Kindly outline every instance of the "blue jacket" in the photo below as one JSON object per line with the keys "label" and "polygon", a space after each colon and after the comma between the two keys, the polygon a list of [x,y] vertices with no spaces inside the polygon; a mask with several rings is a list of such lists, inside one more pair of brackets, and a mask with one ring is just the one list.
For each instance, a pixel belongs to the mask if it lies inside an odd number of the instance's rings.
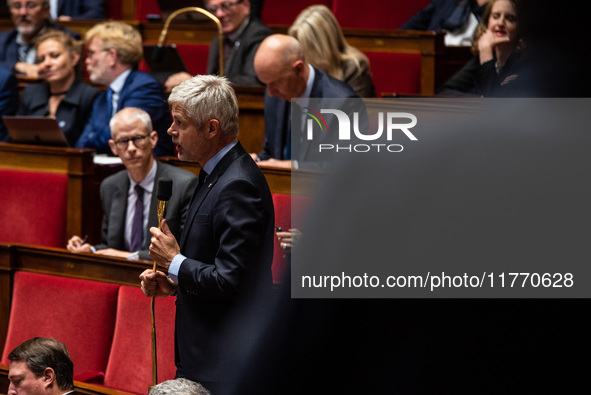
{"label": "blue jacket", "polygon": [[12,74],[11,72],[1,67],[0,67],[0,142],[7,140],[8,136],[6,130],[2,121],[1,116],[6,115],[14,115],[18,108],[19,96],[19,92],[16,78]]}
{"label": "blue jacket", "polygon": [[[12,29],[0,32],[0,66],[12,71],[15,65],[18,61],[18,44],[16,43],[17,33],[16,29]],[[66,32],[79,41],[81,36],[76,32],[52,23],[48,23],[46,28],[60,30]]]}
{"label": "blue jacket", "polygon": [[[152,119],[154,129],[158,132],[159,138],[157,146],[154,150],[154,157],[174,155],[174,147],[171,137],[166,133],[171,123],[171,119],[166,97],[162,85],[148,74],[140,71],[132,71],[127,78],[119,96],[118,109],[126,107],[138,107],[149,113]],[[110,130],[109,125],[111,104],[107,102],[107,90],[100,93],[93,106],[92,115],[83,132],[74,146],[78,148],[94,148],[99,153],[112,153],[108,144],[110,137]]]}
{"label": "blue jacket", "polygon": [[97,0],[58,0],[58,16],[66,15],[71,17],[74,19],[104,19],[105,17],[104,6],[103,1]]}

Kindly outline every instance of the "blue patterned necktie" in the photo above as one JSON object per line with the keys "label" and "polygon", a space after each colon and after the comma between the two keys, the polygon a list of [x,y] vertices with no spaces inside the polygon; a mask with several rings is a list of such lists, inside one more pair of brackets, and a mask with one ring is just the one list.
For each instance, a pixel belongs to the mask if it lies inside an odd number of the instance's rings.
{"label": "blue patterned necktie", "polygon": [[143,242],[143,236],[144,232],[143,225],[144,215],[143,188],[138,184],[136,184],[135,189],[136,196],[137,198],[135,208],[135,212],[133,217],[132,226],[131,238],[130,243],[130,251],[134,252],[141,250]]}

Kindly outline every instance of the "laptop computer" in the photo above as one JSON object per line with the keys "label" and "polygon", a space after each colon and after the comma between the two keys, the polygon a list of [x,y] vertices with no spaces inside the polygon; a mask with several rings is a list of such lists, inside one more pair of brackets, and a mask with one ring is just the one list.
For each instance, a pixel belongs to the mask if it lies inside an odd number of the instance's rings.
{"label": "laptop computer", "polygon": [[159,59],[154,59],[154,52],[156,49],[157,45],[144,45],[144,59],[150,71],[151,75],[163,84],[169,76],[175,73],[184,71],[187,72],[187,69],[175,46],[176,45],[162,46],[162,53]]}
{"label": "laptop computer", "polygon": [[52,117],[36,116],[3,116],[2,118],[12,142],[16,143],[25,144],[56,146],[69,147],[68,142],[56,119]]}

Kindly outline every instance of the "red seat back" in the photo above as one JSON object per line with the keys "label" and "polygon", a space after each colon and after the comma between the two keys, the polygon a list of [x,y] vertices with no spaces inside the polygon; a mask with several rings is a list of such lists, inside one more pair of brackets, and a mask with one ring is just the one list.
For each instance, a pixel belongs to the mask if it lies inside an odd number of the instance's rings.
{"label": "red seat back", "polygon": [[373,76],[373,80],[376,90],[377,96],[380,97],[382,93],[390,93],[421,94],[421,54],[416,54],[377,52],[363,52],[368,56],[370,63]]}
{"label": "red seat back", "polygon": [[77,380],[81,377],[91,377],[98,373],[102,375],[106,370],[115,323],[117,296],[119,285],[50,275],[17,271],[14,275],[12,302],[7,336],[0,364],[9,365],[8,354],[18,345],[24,341],[34,337],[52,337],[64,343],[70,352],[74,365],[74,379]]}
{"label": "red seat back", "polygon": [[[151,324],[150,299],[143,294],[140,288],[121,285],[118,298],[117,316],[113,341],[104,380],[104,385],[110,388],[141,394],[145,394],[152,382]],[[174,356],[175,297],[155,298],[157,361],[158,382],[173,379],[176,371]]]}
{"label": "red seat back", "polygon": [[67,203],[68,175],[58,174],[18,171],[0,169],[0,184],[2,188],[0,195],[0,211],[4,223],[11,225],[0,227],[0,242],[6,242],[30,244],[52,247],[64,247],[66,243]]}
{"label": "red seat back", "polygon": [[280,0],[265,0],[263,6],[261,16],[261,20],[268,25],[291,25],[299,13],[304,9],[312,5],[319,4],[323,4],[330,8],[333,0],[303,0],[287,2]]}
{"label": "red seat back", "polygon": [[[291,228],[291,195],[274,193],[272,195],[275,213],[275,227],[281,227],[285,232]],[[284,258],[284,252],[279,243],[279,242],[276,236],[274,239],[274,253],[272,267],[273,282],[276,284],[281,283],[289,268],[289,259]]]}
{"label": "red seat back", "polygon": [[396,30],[405,22],[417,12],[428,4],[431,0],[390,0],[370,1],[363,3],[353,0],[332,0],[332,10],[342,28],[375,30]]}

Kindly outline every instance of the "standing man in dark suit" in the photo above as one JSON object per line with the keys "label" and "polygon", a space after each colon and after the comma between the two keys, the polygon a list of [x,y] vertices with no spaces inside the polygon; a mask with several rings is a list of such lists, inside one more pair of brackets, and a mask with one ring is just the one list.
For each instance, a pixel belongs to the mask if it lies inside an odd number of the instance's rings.
{"label": "standing man in dark suit", "polygon": [[179,245],[170,231],[166,221],[162,222],[162,231],[152,227],[152,242],[149,254],[163,271],[146,270],[140,277],[143,291],[148,296],[167,296],[177,293],[176,325],[175,329],[177,377],[185,377],[198,382],[213,393],[226,376],[221,363],[222,357],[231,347],[231,339],[223,334],[236,319],[235,313],[247,314],[249,302],[269,291],[272,284],[271,267],[273,248],[274,210],[270,191],[264,176],[238,141],[238,106],[234,91],[227,79],[215,76],[196,76],[174,88],[169,98],[174,123],[169,130],[177,147],[180,160],[201,163],[200,185],[193,196],[186,223]]}
{"label": "standing man in dark suit", "polygon": [[[272,34],[271,30],[258,19],[251,17],[251,6],[249,0],[236,0],[232,2],[225,0],[205,0],[204,4],[205,8],[219,19],[222,25],[222,31],[224,38],[224,75],[235,85],[257,86],[261,84],[256,75],[253,63],[255,54],[259,45],[264,38]],[[207,70],[208,74],[219,74],[219,38],[217,35],[211,42],[209,53]],[[166,88],[170,90],[184,80],[188,79],[192,76],[184,71],[172,75],[165,83]]]}
{"label": "standing man in dark suit", "polygon": [[108,141],[110,137],[109,120],[120,109],[126,107],[139,107],[150,114],[154,128],[158,133],[158,144],[154,151],[154,156],[163,156],[174,155],[174,149],[171,139],[166,133],[170,120],[170,113],[167,106],[165,93],[160,83],[148,74],[134,69],[143,57],[143,45],[140,33],[130,25],[116,21],[108,21],[96,25],[85,34],[85,43],[87,50],[86,66],[91,81],[109,87],[98,96],[94,104],[92,115],[79,139],[76,144],[76,148],[94,148],[99,153],[110,153]]}
{"label": "standing man in dark suit", "polygon": [[292,156],[291,147],[291,103],[293,98],[359,98],[348,84],[331,77],[325,73],[313,67],[306,61],[300,44],[295,38],[286,35],[276,34],[266,38],[261,44],[254,59],[254,66],[259,79],[267,85],[265,96],[265,137],[263,151],[258,154],[251,154],[257,163],[289,168],[293,165],[299,166],[301,161],[309,159],[305,150],[300,150],[298,154]]}
{"label": "standing man in dark suit", "polygon": [[34,78],[38,78],[38,65],[36,65],[36,53],[33,47],[33,43],[36,37],[49,28],[65,31],[79,41],[80,35],[75,32],[57,25],[51,22],[48,0],[8,0],[8,5],[11,13],[11,17],[15,27],[6,31],[0,32],[0,66],[27,77]]}
{"label": "standing man in dark suit", "polygon": [[[152,152],[157,143],[158,135],[153,129],[149,114],[139,108],[127,107],[120,111],[111,119],[110,124],[112,139],[108,141],[113,154],[120,157],[126,169],[107,178],[102,182],[100,190],[104,215],[103,220],[101,244],[93,246],[86,242],[79,236],[74,236],[68,241],[67,249],[74,252],[89,252],[132,259],[150,259],[148,249],[150,242],[150,227],[157,226],[157,187],[159,178],[169,178],[173,180],[172,196],[167,205],[166,219],[172,232],[176,237],[180,237],[186,217],[191,195],[197,184],[198,179],[191,172],[158,162],[154,158]],[[140,204],[143,208],[138,226],[139,231],[134,231],[134,221],[139,212],[138,207],[138,194],[143,195]]]}
{"label": "standing man in dark suit", "polygon": [[10,382],[7,394],[39,395],[43,394],[52,395],[75,395],[73,379],[73,364],[69,352],[64,344],[52,338],[35,337],[22,343],[9,353],[8,357],[10,364],[8,376]]}

